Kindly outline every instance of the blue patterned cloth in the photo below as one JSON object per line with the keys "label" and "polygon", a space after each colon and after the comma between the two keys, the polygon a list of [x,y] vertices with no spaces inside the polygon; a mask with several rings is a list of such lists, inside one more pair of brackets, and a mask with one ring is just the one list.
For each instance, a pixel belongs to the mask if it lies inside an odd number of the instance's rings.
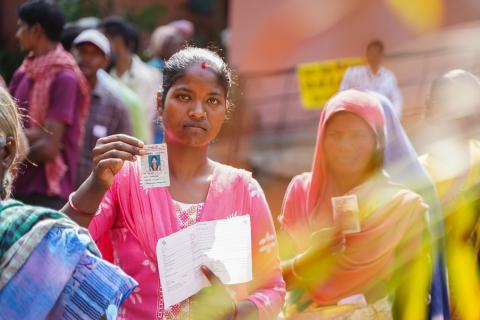
{"label": "blue patterned cloth", "polygon": [[14,320],[19,319],[25,320],[32,319],[99,319],[106,314],[107,319],[115,319],[120,305],[135,287],[137,283],[117,267],[93,255],[87,248],[92,239],[75,228],[67,228],[53,227],[35,249],[22,267],[0,292],[0,319]]}
{"label": "blue patterned cloth", "polygon": [[19,319],[46,319],[72,275],[85,250],[88,243],[88,238],[78,237],[74,229],[53,228],[45,237],[36,248],[22,267],[0,292],[0,319],[10,320]]}
{"label": "blue patterned cloth", "polygon": [[124,274],[120,268],[100,259],[86,250],[70,279],[61,295],[59,301],[52,312],[52,319],[99,319],[107,311],[107,319],[116,319],[119,307],[137,285],[135,281]]}

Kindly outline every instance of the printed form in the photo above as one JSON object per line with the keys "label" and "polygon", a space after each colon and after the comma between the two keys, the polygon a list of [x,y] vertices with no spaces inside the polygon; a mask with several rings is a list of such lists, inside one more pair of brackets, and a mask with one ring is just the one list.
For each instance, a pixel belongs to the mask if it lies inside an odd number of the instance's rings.
{"label": "printed form", "polygon": [[237,284],[252,281],[251,227],[249,214],[228,219],[200,222],[163,238],[159,239],[156,250],[165,308],[172,306],[192,296],[205,287],[210,285],[208,281],[200,270],[201,265],[207,266],[224,284]]}

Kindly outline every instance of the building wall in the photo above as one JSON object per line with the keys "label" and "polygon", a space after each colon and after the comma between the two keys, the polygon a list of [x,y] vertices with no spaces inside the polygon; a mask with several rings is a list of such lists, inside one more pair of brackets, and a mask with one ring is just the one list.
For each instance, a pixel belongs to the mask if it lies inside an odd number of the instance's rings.
{"label": "building wall", "polygon": [[[234,134],[224,140],[225,149],[230,151],[223,154],[225,161],[239,164],[254,170],[264,189],[274,216],[280,212],[283,194],[292,176],[310,170],[320,110],[305,111],[300,104],[295,66],[301,63],[343,57],[363,55],[365,44],[374,37],[384,40],[387,56],[384,64],[396,73],[405,101],[403,123],[411,135],[422,124],[425,101],[431,80],[452,68],[463,68],[480,73],[480,50],[476,44],[480,38],[480,21],[480,3],[476,0],[438,0],[439,7],[438,16],[431,17],[432,24],[424,24],[427,15],[436,12],[428,9],[423,13],[413,17],[417,24],[407,23],[405,17],[392,10],[388,3],[400,3],[406,6],[437,2],[418,0],[344,0],[340,1],[318,0],[232,0],[230,6],[230,23],[231,41],[229,51],[229,60],[239,76],[240,94],[237,103],[237,119],[231,127],[235,127]],[[235,149],[228,149],[228,145],[242,146]]]}

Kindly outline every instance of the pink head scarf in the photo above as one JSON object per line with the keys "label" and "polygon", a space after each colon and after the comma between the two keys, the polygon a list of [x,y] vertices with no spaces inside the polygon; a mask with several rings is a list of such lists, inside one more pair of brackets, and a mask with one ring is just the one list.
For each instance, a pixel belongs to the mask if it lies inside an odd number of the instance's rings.
{"label": "pink head scarf", "polygon": [[346,112],[350,112],[362,118],[371,128],[377,137],[384,129],[384,116],[382,107],[376,98],[365,92],[354,90],[347,90],[339,93],[330,99],[325,106],[321,116],[317,134],[316,144],[311,172],[312,176],[309,190],[308,191],[308,211],[311,212],[316,206],[320,196],[325,188],[326,182],[326,171],[323,154],[323,135],[327,122],[337,113],[342,111]]}

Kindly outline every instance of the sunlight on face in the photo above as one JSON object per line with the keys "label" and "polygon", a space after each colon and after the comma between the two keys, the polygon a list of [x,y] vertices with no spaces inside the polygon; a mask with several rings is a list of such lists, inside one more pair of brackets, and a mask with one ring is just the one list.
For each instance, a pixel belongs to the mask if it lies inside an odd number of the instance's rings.
{"label": "sunlight on face", "polygon": [[215,73],[210,70],[201,68],[200,66],[192,66],[187,70],[185,74],[174,83],[167,93],[163,113],[163,117],[167,142],[174,142],[191,146],[204,146],[209,144],[218,134],[225,119],[226,111],[226,94]]}
{"label": "sunlight on face", "polygon": [[332,117],[327,123],[324,135],[323,145],[328,169],[337,175],[364,175],[368,173],[371,160],[376,144],[376,139],[374,134],[366,122],[359,117],[352,113],[346,112],[339,112]]}

